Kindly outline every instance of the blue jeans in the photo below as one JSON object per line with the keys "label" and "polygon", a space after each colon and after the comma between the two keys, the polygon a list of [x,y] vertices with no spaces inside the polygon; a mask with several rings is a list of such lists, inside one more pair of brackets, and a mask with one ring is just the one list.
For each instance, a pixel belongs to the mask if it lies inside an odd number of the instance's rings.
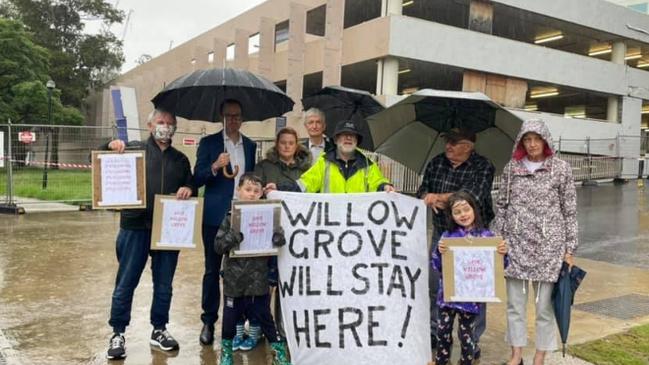
{"label": "blue jeans", "polygon": [[219,227],[215,226],[209,226],[203,225],[202,230],[202,234],[204,250],[205,264],[205,270],[202,283],[202,310],[201,319],[204,324],[208,325],[212,325],[218,320],[218,312],[220,304],[220,270],[222,259],[222,255],[217,254],[214,249],[214,241]]}
{"label": "blue jeans", "polygon": [[[431,320],[430,324],[431,332],[431,339],[435,340],[438,331],[437,330],[438,315],[439,309],[437,303],[437,295],[439,287],[440,274],[429,265],[429,286],[430,308],[430,314]],[[480,313],[475,318],[473,336],[473,342],[477,345],[479,342],[480,338],[486,329],[486,303],[479,303]],[[431,252],[429,253],[429,257],[432,257],[432,253],[437,249],[441,234],[437,229],[434,229],[432,240]],[[458,337],[460,336],[459,329],[458,331]],[[478,350],[476,345],[476,351]]]}
{"label": "blue jeans", "polygon": [[172,295],[172,283],[178,260],[179,251],[150,251],[150,244],[151,234],[150,230],[134,230],[120,229],[117,237],[116,246],[117,259],[119,264],[114,291],[112,297],[111,312],[109,322],[115,332],[123,333],[130,322],[133,296],[149,256],[151,256],[151,266],[153,286],[153,299],[150,314],[150,321],[154,328],[163,329],[169,321],[169,312]]}

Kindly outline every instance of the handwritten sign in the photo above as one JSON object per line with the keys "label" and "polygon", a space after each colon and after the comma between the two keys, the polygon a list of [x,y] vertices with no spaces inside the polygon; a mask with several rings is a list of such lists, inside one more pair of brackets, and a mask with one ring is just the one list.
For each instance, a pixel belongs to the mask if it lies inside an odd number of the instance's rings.
{"label": "handwritten sign", "polygon": [[202,211],[203,207],[203,198],[194,198],[186,200],[179,200],[172,196],[162,195],[156,195],[154,205],[153,227],[151,245],[151,250],[169,250],[192,249],[197,248],[201,240]]}
{"label": "handwritten sign", "polygon": [[450,250],[443,256],[444,300],[451,302],[505,302],[504,268],[503,263],[503,256],[497,253],[496,248],[503,238],[497,237],[481,238],[444,238]]}
{"label": "handwritten sign", "polygon": [[124,153],[120,154],[112,152],[103,152],[93,151],[92,156],[93,208],[98,209],[123,208],[146,208],[145,187],[145,181],[144,152],[142,151]]}
{"label": "handwritten sign", "polygon": [[264,256],[277,255],[278,250],[272,244],[272,238],[275,227],[279,226],[281,213],[280,202],[275,200],[262,200],[253,202],[237,201],[233,201],[232,206],[232,227],[243,234],[243,240],[232,252],[230,256],[235,257]]}
{"label": "handwritten sign", "polygon": [[426,233],[426,208],[422,201],[399,194],[375,193],[349,194],[312,194],[272,192],[269,197],[282,200],[282,223],[288,243],[280,249],[278,258],[280,277],[278,288],[281,296],[282,310],[291,356],[294,363],[304,365],[377,364],[401,364],[426,365],[431,358],[429,299],[428,290],[428,257]]}

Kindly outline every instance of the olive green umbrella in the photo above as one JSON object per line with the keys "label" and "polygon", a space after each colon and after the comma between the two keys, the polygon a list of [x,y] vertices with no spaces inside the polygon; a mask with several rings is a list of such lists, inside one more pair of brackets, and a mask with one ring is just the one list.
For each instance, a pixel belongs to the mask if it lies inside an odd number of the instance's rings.
{"label": "olive green umbrella", "polygon": [[523,121],[481,93],[471,92],[462,92],[422,89],[407,97],[384,110],[366,119],[372,136],[376,152],[383,154],[419,173],[423,173],[429,160],[436,155],[444,152],[445,141],[440,135],[455,128],[466,129],[476,133],[477,138],[475,146],[476,152],[491,160],[499,173],[511,158],[514,142]]}

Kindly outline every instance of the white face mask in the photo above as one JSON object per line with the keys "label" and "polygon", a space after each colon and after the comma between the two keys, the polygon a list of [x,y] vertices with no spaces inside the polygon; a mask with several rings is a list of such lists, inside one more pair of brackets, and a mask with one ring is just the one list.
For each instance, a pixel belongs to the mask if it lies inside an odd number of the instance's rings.
{"label": "white face mask", "polygon": [[153,133],[154,138],[157,140],[165,143],[170,141],[175,132],[176,128],[175,126],[170,126],[162,124],[157,124]]}

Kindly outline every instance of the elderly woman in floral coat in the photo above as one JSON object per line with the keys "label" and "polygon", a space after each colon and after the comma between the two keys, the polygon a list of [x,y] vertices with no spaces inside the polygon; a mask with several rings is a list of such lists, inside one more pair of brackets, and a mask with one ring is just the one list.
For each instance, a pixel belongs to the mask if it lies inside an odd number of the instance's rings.
{"label": "elderly woman in floral coat", "polygon": [[536,351],[533,365],[543,365],[546,351],[551,351],[557,348],[556,328],[551,299],[553,284],[557,281],[563,260],[572,265],[577,245],[576,192],[570,165],[554,155],[550,132],[542,120],[527,120],[523,125],[516,141],[512,158],[504,169],[496,205],[498,210],[491,229],[502,234],[508,243],[510,263],[506,271],[508,301],[507,310],[507,341],[513,347],[509,365],[522,364],[522,348],[527,345],[526,310],[529,282],[534,287],[536,307]]}

